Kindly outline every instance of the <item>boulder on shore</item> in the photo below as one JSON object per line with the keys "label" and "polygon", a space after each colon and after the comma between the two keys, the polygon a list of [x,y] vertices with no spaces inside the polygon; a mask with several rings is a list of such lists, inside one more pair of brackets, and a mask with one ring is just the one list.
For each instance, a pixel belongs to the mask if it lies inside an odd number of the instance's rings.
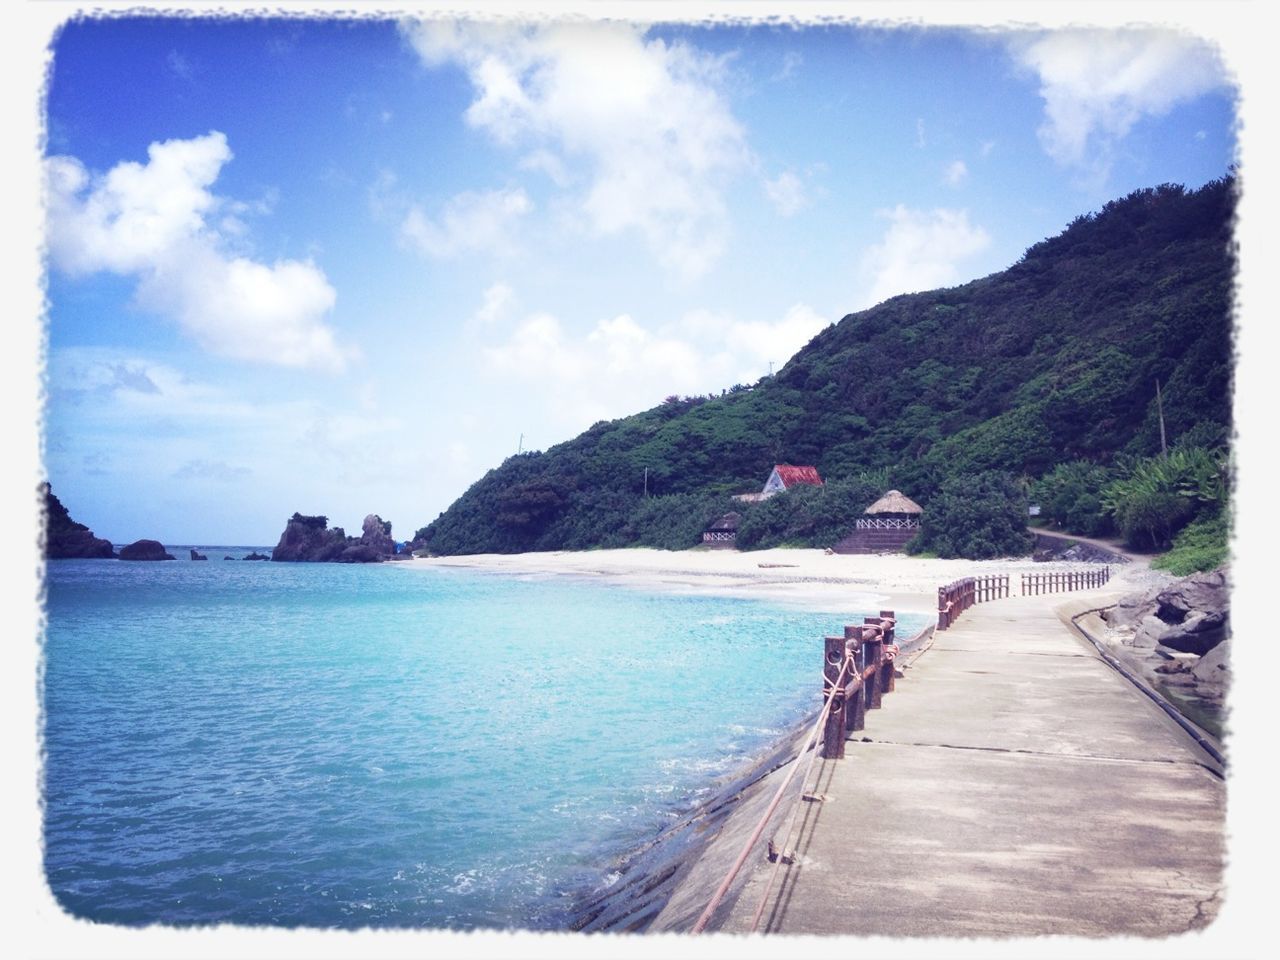
{"label": "boulder on shore", "polygon": [[56,496],[52,494],[50,484],[46,482],[43,487],[46,516],[45,555],[49,559],[96,558],[116,558],[115,552],[110,541],[96,537],[88,527],[71,519],[67,510]]}
{"label": "boulder on shore", "polygon": [[174,556],[166,552],[164,546],[156,540],[142,539],[121,548],[118,559],[130,561],[152,561],[175,560]]}

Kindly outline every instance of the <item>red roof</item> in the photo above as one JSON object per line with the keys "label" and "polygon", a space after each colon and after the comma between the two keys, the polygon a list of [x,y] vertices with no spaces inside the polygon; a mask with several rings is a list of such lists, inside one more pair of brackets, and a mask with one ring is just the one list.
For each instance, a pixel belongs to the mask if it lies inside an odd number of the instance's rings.
{"label": "red roof", "polygon": [[815,467],[810,465],[798,465],[779,464],[774,466],[785,489],[798,484],[822,485],[823,483]]}

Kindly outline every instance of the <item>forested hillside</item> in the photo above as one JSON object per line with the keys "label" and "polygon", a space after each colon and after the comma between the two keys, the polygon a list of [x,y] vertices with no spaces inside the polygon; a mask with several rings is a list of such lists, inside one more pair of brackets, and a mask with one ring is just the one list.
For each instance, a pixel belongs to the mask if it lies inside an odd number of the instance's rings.
{"label": "forested hillside", "polygon": [[1160,381],[1168,442],[1221,448],[1230,438],[1234,178],[1226,178],[1191,192],[1173,184],[1138,191],[1072,223],[1062,234],[1032,246],[1009,270],[955,288],[899,297],[844,318],[817,336],[772,378],[713,397],[674,398],[635,416],[596,424],[583,434],[546,451],[516,455],[488,473],[416,537],[419,545],[437,553],[507,552],[647,544],[674,548],[693,545],[704,521],[731,508],[726,494],[759,489],[774,463],[816,464],[832,494],[853,502],[887,482],[925,505],[946,479],[993,469],[1031,480],[1070,460],[1109,465],[1118,457],[1146,457],[1161,450],[1155,384]]}

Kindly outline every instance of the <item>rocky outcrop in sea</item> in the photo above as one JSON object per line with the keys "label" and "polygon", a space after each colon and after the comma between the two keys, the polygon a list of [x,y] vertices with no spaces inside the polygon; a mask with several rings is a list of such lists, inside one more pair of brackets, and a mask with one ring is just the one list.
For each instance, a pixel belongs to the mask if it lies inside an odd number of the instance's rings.
{"label": "rocky outcrop in sea", "polygon": [[50,559],[99,558],[115,558],[115,552],[109,540],[96,537],[88,527],[71,519],[67,510],[56,496],[52,494],[50,484],[44,483],[43,487],[46,515],[45,556]]}
{"label": "rocky outcrop in sea", "polygon": [[361,537],[348,537],[342,527],[328,528],[328,518],[324,516],[309,516],[295,513],[289,520],[279,542],[273,551],[271,559],[277,561],[300,562],[337,562],[358,563],[379,562],[396,558],[396,547],[390,533],[392,524],[373,513],[364,518]]}
{"label": "rocky outcrop in sea", "polygon": [[163,545],[157,541],[148,539],[141,539],[121,548],[119,555],[119,560],[132,561],[153,561],[176,560],[174,556],[166,551]]}

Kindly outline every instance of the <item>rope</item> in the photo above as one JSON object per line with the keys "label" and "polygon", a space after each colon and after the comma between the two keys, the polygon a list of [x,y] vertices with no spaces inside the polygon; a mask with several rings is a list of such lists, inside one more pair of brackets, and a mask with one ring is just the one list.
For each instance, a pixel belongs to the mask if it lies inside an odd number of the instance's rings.
{"label": "rope", "polygon": [[[733,882],[781,801],[783,795],[799,767],[798,761],[792,767],[779,787],[764,814],[733,865],[692,929],[691,934],[696,935],[703,931]],[[813,729],[801,751],[801,755],[812,746],[827,720],[834,698],[829,696]],[[846,656],[834,686],[842,686],[851,660]]]}

